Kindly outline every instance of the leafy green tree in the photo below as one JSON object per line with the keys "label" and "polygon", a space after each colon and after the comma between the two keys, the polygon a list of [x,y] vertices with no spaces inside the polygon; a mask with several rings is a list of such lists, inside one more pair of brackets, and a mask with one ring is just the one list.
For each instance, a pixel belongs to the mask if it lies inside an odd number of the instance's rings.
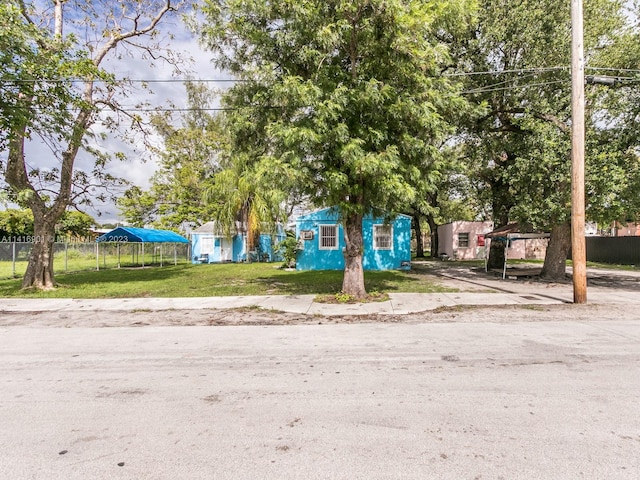
{"label": "leafy green tree", "polygon": [[[98,74],[90,66],[83,53],[71,50],[72,39],[66,41],[38,27],[31,19],[24,3],[18,0],[8,0],[0,4],[0,65],[2,73],[2,87],[0,91],[0,150],[5,151],[13,139],[13,132],[22,130],[26,122],[34,133],[41,131],[56,131],[56,125],[61,124],[59,129],[66,127],[70,121],[70,115],[67,111],[68,105],[78,101],[78,96],[65,81],[75,70],[85,70],[86,74]],[[37,116],[33,110],[34,105],[39,108]],[[38,79],[49,79],[49,82],[37,82]]]}
{"label": "leafy green tree", "polygon": [[281,208],[286,200],[286,194],[281,189],[268,184],[265,180],[272,177],[272,172],[267,172],[263,170],[266,165],[259,162],[255,163],[245,156],[241,155],[233,155],[224,169],[217,173],[214,177],[213,182],[205,194],[206,202],[213,207],[213,218],[221,231],[230,236],[237,232],[246,235],[247,243],[247,250],[253,250],[261,233],[269,232],[275,233],[276,225],[284,220],[284,214]]}
{"label": "leafy green tree", "polygon": [[416,234],[417,246],[416,257],[424,257],[424,250],[421,244],[422,230],[421,220],[425,220],[430,234],[431,246],[430,256],[436,258],[439,252],[438,226],[444,224],[458,220],[475,220],[486,216],[476,198],[467,174],[467,164],[460,160],[460,146],[448,147],[442,146],[441,151],[442,157],[437,169],[427,173],[417,185],[417,193],[415,202],[407,213],[413,217],[413,227]]}
{"label": "leafy green tree", "polygon": [[76,211],[66,211],[55,228],[58,235],[73,237],[89,237],[93,228],[96,226],[96,222],[94,218],[84,212]]}
{"label": "leafy green tree", "polygon": [[[464,77],[468,95],[471,100],[486,107],[486,114],[468,124],[465,139],[467,147],[466,156],[472,169],[472,179],[491,211],[496,226],[506,225],[509,221],[519,221],[523,226],[552,230],[542,275],[551,279],[564,278],[567,253],[570,247],[570,125],[571,85],[568,68],[571,62],[570,7],[564,3],[551,0],[508,0],[500,2],[482,0],[477,24],[468,38],[457,42],[459,67],[472,74]],[[587,57],[591,65],[596,66],[602,51],[613,41],[622,25],[621,0],[598,0],[585,4],[585,36]],[[499,242],[492,242],[489,266],[502,266],[503,249]]]}
{"label": "leafy green tree", "polygon": [[[228,235],[239,233],[246,236],[248,250],[253,250],[260,233],[275,233],[278,225],[285,224],[293,208],[300,203],[300,189],[297,184],[299,176],[284,163],[268,159],[270,144],[264,118],[257,118],[251,109],[239,108],[228,108],[220,118],[220,126],[223,140],[220,144],[220,171],[215,174],[205,193],[205,199],[213,211],[213,217],[220,231]],[[223,101],[231,101],[235,99],[228,97]]]}
{"label": "leafy green tree", "polygon": [[640,24],[636,21],[640,16],[640,1],[625,2],[627,23],[618,30],[606,49],[598,51],[598,63],[608,68],[601,70],[590,70],[590,76],[604,76],[610,80],[616,79],[614,85],[587,84],[588,109],[591,113],[593,129],[587,139],[587,151],[591,153],[586,160],[587,218],[604,225],[616,221],[627,222],[640,220],[640,138],[637,127],[640,116],[640,90],[638,86],[638,72],[640,68]]}
{"label": "leafy green tree", "polygon": [[172,118],[166,115],[155,115],[152,121],[155,131],[162,140],[162,144],[152,149],[157,159],[158,169],[150,179],[151,187],[147,192],[136,186],[131,187],[119,198],[117,203],[124,218],[128,223],[141,227],[148,224],[161,228],[178,230],[186,224],[200,225],[213,217],[213,206],[205,200],[205,193],[210,187],[214,173],[219,170],[220,133],[219,120],[209,112],[213,101],[213,93],[202,84],[188,81],[185,85],[187,91],[188,109],[181,117],[181,125],[177,127],[172,126]]}
{"label": "leafy green tree", "polygon": [[144,191],[138,186],[132,186],[125,191],[117,200],[117,205],[126,223],[136,227],[142,228],[148,225],[153,224],[157,217],[156,215],[158,210],[156,198],[148,191]]}
{"label": "leafy green tree", "polygon": [[[49,289],[55,286],[53,267],[53,245],[56,225],[70,204],[89,202],[98,189],[119,183],[117,179],[104,170],[108,157],[88,143],[93,134],[91,127],[100,120],[108,129],[118,129],[118,117],[99,116],[99,108],[106,106],[121,115],[127,114],[117,103],[118,94],[128,90],[128,82],[116,82],[101,66],[110,58],[118,62],[132,48],[141,48],[153,58],[158,58],[159,46],[153,39],[145,45],[135,40],[153,36],[159,23],[183,4],[164,0],[109,1],[55,0],[49,3],[24,0],[5,0],[0,7],[0,41],[3,72],[3,87],[0,99],[2,130],[0,146],[8,151],[3,171],[5,180],[16,202],[31,209],[34,217],[34,244],[22,284],[24,288],[31,287]],[[31,160],[30,142],[39,139],[49,148],[51,160],[56,166],[47,168],[35,158]],[[95,168],[90,172],[76,170],[75,163],[81,148],[96,156]],[[140,118],[128,116],[134,126],[140,124]]]}
{"label": "leafy green tree", "polygon": [[33,215],[30,210],[9,208],[9,209],[0,212],[0,235],[3,241],[26,241],[28,240],[21,240],[29,237],[33,237],[34,231],[33,225],[34,223]]}
{"label": "leafy green tree", "polygon": [[366,296],[362,266],[362,219],[366,214],[389,215],[404,211],[415,199],[417,182],[432,166],[443,138],[451,132],[453,120],[467,108],[456,82],[440,74],[450,59],[442,37],[462,26],[475,3],[460,0],[418,1],[356,0],[326,0],[266,2],[233,0],[223,1],[210,0],[203,3],[204,23],[199,27],[204,43],[216,53],[216,64],[235,75],[239,81],[224,97],[224,106],[242,111],[245,131],[259,130],[249,150],[253,171],[278,172],[274,180],[284,179],[287,185],[294,183],[313,204],[338,207],[344,227],[346,247],[343,291],[355,297]]}

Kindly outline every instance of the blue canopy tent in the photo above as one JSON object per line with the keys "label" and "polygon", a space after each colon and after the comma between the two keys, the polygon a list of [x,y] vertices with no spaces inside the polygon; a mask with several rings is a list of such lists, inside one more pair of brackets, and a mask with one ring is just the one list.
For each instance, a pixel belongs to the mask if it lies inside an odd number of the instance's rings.
{"label": "blue canopy tent", "polygon": [[[149,243],[153,244],[158,243],[162,244],[167,243],[174,244],[174,264],[177,264],[177,253],[175,247],[176,244],[190,244],[189,240],[174,232],[166,230],[161,230],[131,227],[119,227],[96,238],[96,255],[97,269],[99,269],[99,243],[114,243],[117,245],[118,257],[118,268],[120,268],[120,244],[125,243],[134,243],[142,246],[142,265],[144,268],[144,249],[145,243]],[[160,250],[160,266],[162,266],[162,247]]]}

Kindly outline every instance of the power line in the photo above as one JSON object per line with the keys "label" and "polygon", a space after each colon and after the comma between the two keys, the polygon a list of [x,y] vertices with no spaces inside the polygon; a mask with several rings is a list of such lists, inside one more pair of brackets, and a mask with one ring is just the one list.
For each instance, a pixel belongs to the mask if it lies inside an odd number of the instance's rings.
{"label": "power line", "polygon": [[[246,105],[238,107],[208,107],[204,108],[200,107],[193,108],[187,107],[150,107],[146,108],[140,107],[123,107],[115,109],[106,106],[95,111],[100,112],[153,113],[190,112],[200,111],[201,112],[225,112],[238,111],[244,109],[258,108],[263,109],[278,109],[287,108],[283,106],[257,105]],[[500,87],[494,85],[490,85],[474,89],[461,91],[460,94],[465,95],[470,95],[522,89],[523,90],[527,88],[552,85],[562,83],[567,83],[568,80],[558,80]],[[631,83],[640,82],[640,79],[629,77],[614,77],[616,85],[623,81]],[[11,108],[18,109],[19,107],[8,106],[7,108]],[[502,85],[507,82],[501,82],[496,85]],[[69,111],[74,111],[73,107],[66,110]],[[603,83],[601,82],[591,82],[587,81],[587,83]],[[42,110],[35,107],[34,110]],[[305,108],[304,105],[299,108]]]}
{"label": "power line", "polygon": [[[470,95],[512,90],[566,83],[569,79],[552,80],[543,82],[507,85],[510,83],[535,77],[541,72],[564,70],[568,67],[559,67],[507,70],[500,72],[471,72],[445,75],[450,76],[491,74],[498,75],[504,73],[529,73],[520,77],[503,80],[496,83],[461,91],[462,95]],[[178,107],[122,107],[114,109],[107,106],[95,110],[101,112],[116,111],[131,113],[137,112],[146,113],[187,112],[194,111],[213,112],[236,111],[247,108],[277,109],[286,107],[280,106],[258,105],[248,105],[237,107],[214,107],[200,108]],[[607,83],[603,81],[593,81],[597,76],[587,76],[587,83],[605,84],[609,85],[632,84],[640,81],[639,77],[607,76],[601,76],[611,81]],[[138,79],[129,81],[138,82],[161,83],[196,82],[236,82],[236,79],[200,79],[196,80],[164,79],[148,80]],[[627,72],[636,72],[640,74],[640,70],[607,68],[603,67],[587,67],[592,70]],[[0,79],[0,83],[5,82],[35,82],[38,80],[14,80]],[[6,106],[6,108],[20,108],[12,106]],[[75,111],[72,107],[67,111]]]}
{"label": "power line", "polygon": [[[249,80],[224,78],[225,79],[128,79],[124,78],[114,80],[114,83],[229,83],[246,82]],[[99,83],[106,83],[109,81],[102,79],[82,79],[78,78],[56,79],[16,79],[0,78],[0,83],[11,84],[45,83],[84,83],[88,82]]]}
{"label": "power line", "polygon": [[615,72],[634,73],[640,73],[640,69],[625,69],[621,68],[601,67],[585,67],[586,70],[591,70],[608,71]]}
{"label": "power line", "polygon": [[[443,77],[475,76],[476,75],[500,75],[514,73],[542,73],[552,71],[565,70],[569,70],[569,66],[556,66],[552,67],[540,67],[502,70],[498,71],[462,72],[444,73]],[[224,83],[247,82],[250,80],[242,79],[225,78],[215,79],[131,79],[123,78],[113,81],[118,82],[141,83],[186,83],[190,82],[213,83]],[[22,83],[49,82],[53,83],[58,82],[84,82],[88,80],[78,78],[56,79],[12,79],[0,78],[0,82],[5,83]],[[99,83],[108,81],[101,79],[94,79],[93,82]]]}
{"label": "power line", "polygon": [[[442,76],[449,77],[465,76],[488,75],[492,75],[496,76],[514,73],[541,73],[553,71],[570,70],[570,66],[555,66],[553,67],[544,67],[532,68],[512,69],[491,71],[469,72],[462,72],[446,73]],[[585,70],[594,70],[618,72],[631,73],[640,73],[640,69],[632,69],[608,67],[592,67],[586,66]]]}
{"label": "power line", "polygon": [[[272,109],[282,109],[287,108],[284,106],[258,105],[247,105],[238,107],[147,107],[122,107],[114,108],[107,106],[100,107],[93,110],[98,113],[103,112],[107,112],[116,113],[120,112],[133,113],[137,112],[148,113],[186,112],[227,111],[237,111],[245,109],[259,108],[267,110]],[[31,107],[31,111],[49,111],[49,109],[44,107]],[[13,106],[6,106],[5,109],[18,110],[21,107]],[[69,108],[61,109],[70,112],[78,111],[70,106]],[[306,108],[309,106],[302,106],[299,108]]]}
{"label": "power line", "polygon": [[[544,82],[524,84],[499,87],[499,85],[504,85],[514,80],[509,80],[460,92],[463,94],[477,94],[528,88],[531,87],[553,85],[551,84],[565,83],[569,81],[569,79],[564,79],[558,80]],[[640,78],[635,77],[607,76],[595,76],[589,75],[585,77],[588,84],[602,84],[612,86],[616,85],[629,84],[640,82]]]}
{"label": "power line", "polygon": [[530,74],[520,77],[516,79],[511,78],[495,83],[488,85],[477,87],[477,90],[481,90],[490,88],[498,90],[497,89],[496,87],[500,87],[502,85],[507,85],[512,83],[517,80],[519,81],[522,80],[532,78],[537,76],[538,75],[534,73],[530,73]]}
{"label": "power line", "polygon": [[552,71],[564,70],[568,70],[571,68],[567,66],[556,66],[552,67],[526,68],[518,69],[514,69],[494,71],[468,72],[458,72],[443,74],[443,76],[448,77],[466,76],[485,75],[500,75],[512,73],[542,73]]}
{"label": "power line", "polygon": [[[570,66],[554,66],[552,67],[542,67],[500,70],[492,71],[468,72],[456,72],[443,74],[444,77],[459,77],[485,75],[499,76],[509,74],[521,74],[526,73],[530,76],[536,74],[556,71],[569,70]],[[115,83],[125,82],[130,83],[210,83],[237,83],[248,82],[251,80],[230,78],[208,79],[195,79],[191,78],[177,79],[148,79],[140,78],[134,79],[123,78],[114,80]],[[78,78],[56,79],[22,79],[0,78],[0,83],[36,83],[40,82],[47,83],[60,83],[71,82],[71,83],[92,81],[95,83],[105,83],[109,81],[102,79],[97,79],[89,80]],[[607,67],[585,67],[585,69],[592,70],[631,73],[640,73],[640,69],[630,69]]]}
{"label": "power line", "polygon": [[461,94],[470,94],[487,93],[499,91],[503,91],[530,88],[528,87],[544,86],[561,83],[566,83],[568,80],[556,80],[553,81],[534,83],[523,85],[515,85],[507,87],[494,88],[490,85],[486,87],[478,87],[480,88],[464,91],[462,91]]}

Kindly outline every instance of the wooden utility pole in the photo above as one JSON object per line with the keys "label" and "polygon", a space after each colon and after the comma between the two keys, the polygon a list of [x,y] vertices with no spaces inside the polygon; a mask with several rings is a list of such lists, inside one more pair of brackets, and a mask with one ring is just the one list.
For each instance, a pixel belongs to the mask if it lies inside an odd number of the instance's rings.
{"label": "wooden utility pole", "polygon": [[571,0],[572,42],[572,152],[572,203],[571,222],[572,244],[573,280],[573,299],[575,304],[583,304],[587,302],[586,268],[585,215],[585,185],[584,181],[585,131],[585,93],[583,27],[583,0]]}

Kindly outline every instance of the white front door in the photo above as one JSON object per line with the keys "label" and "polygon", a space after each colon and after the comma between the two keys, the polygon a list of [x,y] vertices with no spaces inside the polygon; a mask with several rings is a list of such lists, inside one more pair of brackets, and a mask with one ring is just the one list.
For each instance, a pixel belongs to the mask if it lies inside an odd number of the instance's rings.
{"label": "white front door", "polygon": [[233,245],[231,239],[222,238],[220,244],[220,261],[224,262],[227,261],[232,261]]}

